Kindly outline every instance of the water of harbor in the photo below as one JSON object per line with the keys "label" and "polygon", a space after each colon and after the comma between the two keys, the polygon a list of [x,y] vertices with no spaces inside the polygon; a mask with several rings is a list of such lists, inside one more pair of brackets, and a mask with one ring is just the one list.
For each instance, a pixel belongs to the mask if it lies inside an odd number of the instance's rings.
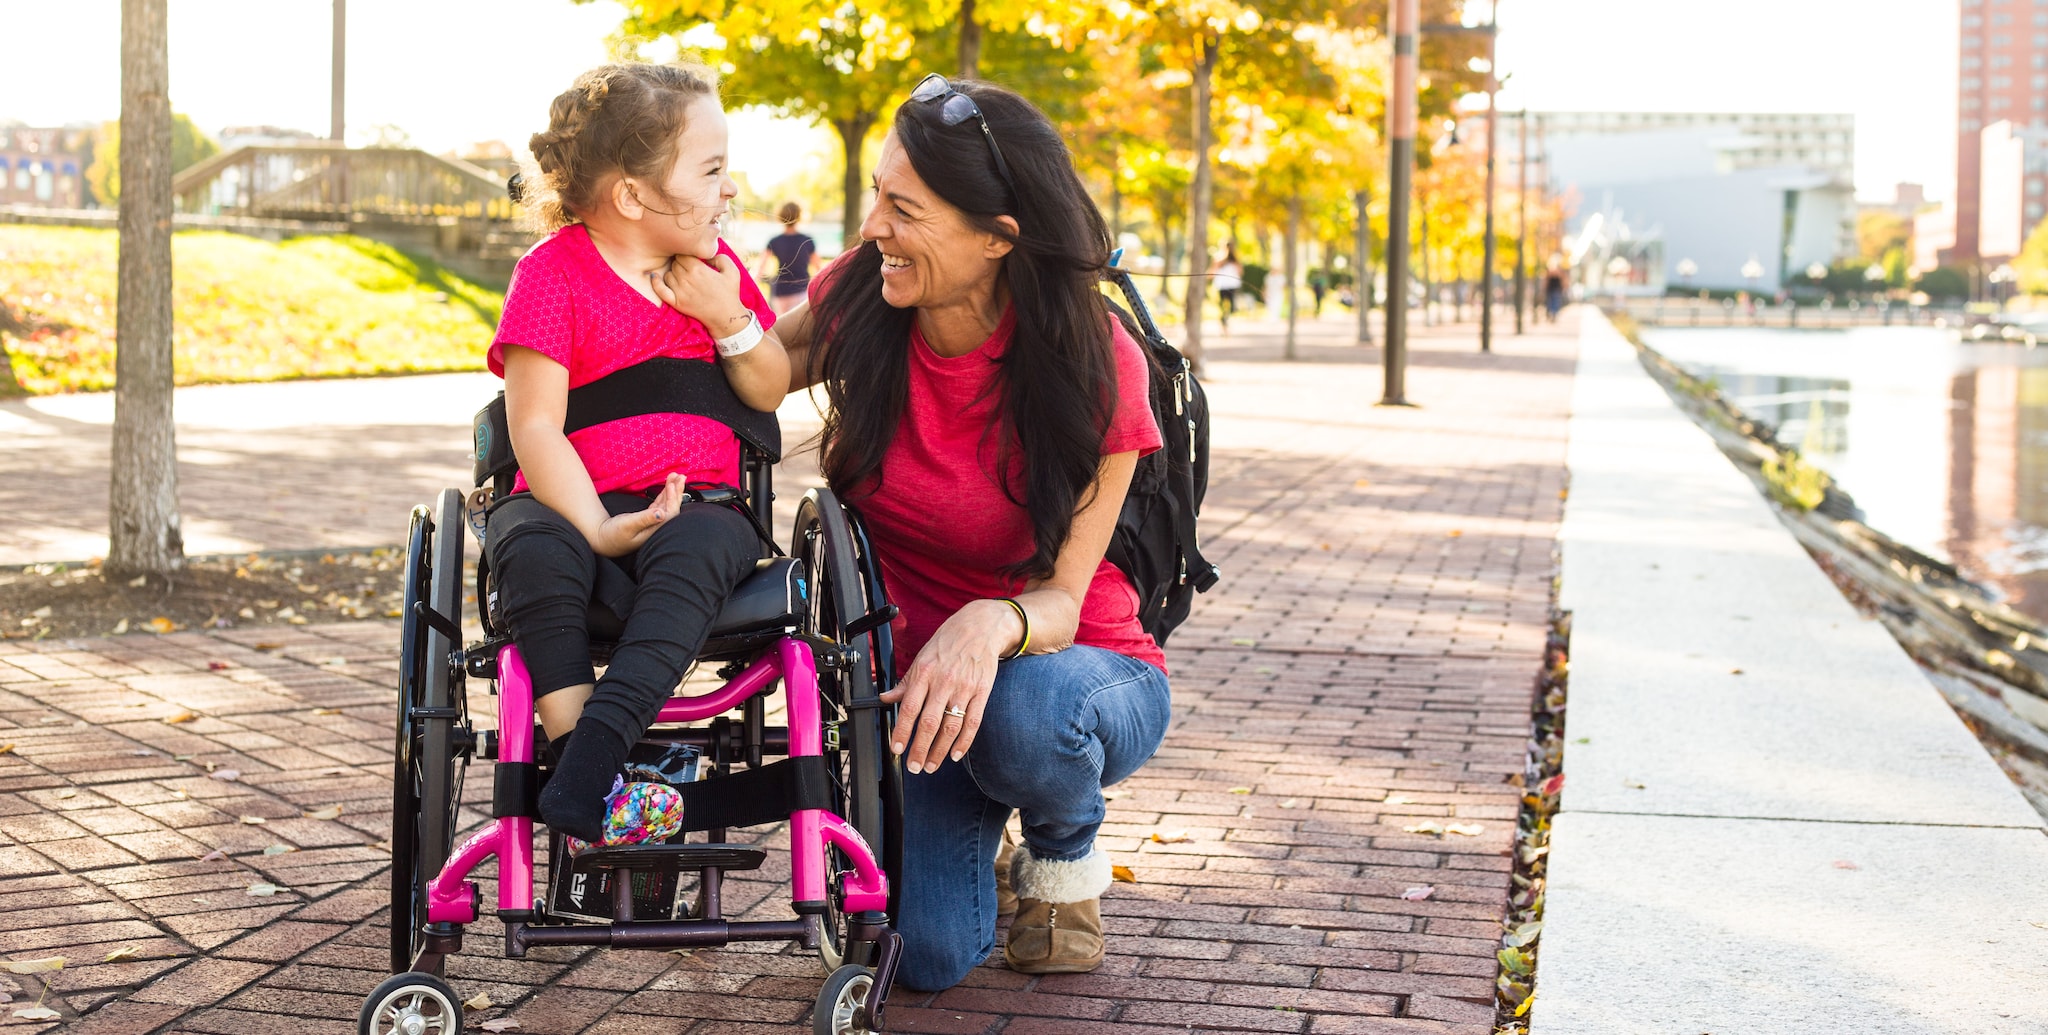
{"label": "water of harbor", "polygon": [[1961,343],[1952,332],[1928,328],[1867,327],[1835,331],[1644,328],[1645,341],[1679,365],[1717,383],[1724,395],[1746,412],[1777,427],[1780,441],[1797,447],[1853,496],[1872,528],[1955,565],[1968,576],[1996,587],[2018,609],[2048,624],[2048,348],[2030,350],[2014,345]]}

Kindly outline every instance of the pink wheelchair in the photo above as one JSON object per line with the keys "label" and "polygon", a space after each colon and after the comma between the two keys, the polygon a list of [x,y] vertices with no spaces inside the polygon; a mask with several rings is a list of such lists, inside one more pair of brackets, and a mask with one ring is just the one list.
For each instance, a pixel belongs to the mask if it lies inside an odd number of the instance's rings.
{"label": "pink wheelchair", "polygon": [[[358,1020],[363,1035],[460,1035],[464,1000],[444,979],[444,961],[462,949],[464,929],[488,911],[504,925],[504,955],[522,959],[532,946],[602,946],[664,950],[783,940],[819,952],[827,975],[816,1001],[812,1030],[833,1035],[880,1031],[902,941],[891,925],[901,845],[901,771],[883,736],[892,711],[878,699],[891,681],[890,619],[878,565],[858,518],[824,489],[811,490],[799,504],[788,556],[764,556],[725,604],[698,663],[717,667],[722,684],[710,692],[671,698],[636,753],[690,770],[675,786],[684,799],[685,832],[665,843],[589,847],[570,857],[555,834],[544,852],[535,848],[538,794],[547,777],[526,666],[493,612],[495,573],[480,559],[473,592],[485,638],[462,645],[465,539],[488,536],[485,506],[508,492],[516,465],[505,430],[501,396],[476,418],[475,493],[445,488],[434,507],[413,508],[408,542],[392,824],[391,976],[370,993]],[[766,535],[781,434],[774,418],[742,407],[709,363],[624,371],[571,393],[568,431],[626,415],[651,377],[665,378],[662,409],[708,415],[733,427],[742,444],[743,485],[732,493]],[[727,842],[730,829],[787,821],[791,885],[785,919],[729,919],[720,911],[723,876],[762,866],[764,849]],[[454,839],[463,775],[477,759],[492,762],[492,819],[457,844]],[[496,729],[473,720],[466,698],[472,679],[498,697]],[[619,626],[602,606],[592,605],[593,659],[602,664]],[[473,875],[490,858],[497,864],[495,902],[487,906]],[[768,698],[782,696],[785,725],[768,726]],[[630,392],[606,383],[623,375],[639,379]]]}

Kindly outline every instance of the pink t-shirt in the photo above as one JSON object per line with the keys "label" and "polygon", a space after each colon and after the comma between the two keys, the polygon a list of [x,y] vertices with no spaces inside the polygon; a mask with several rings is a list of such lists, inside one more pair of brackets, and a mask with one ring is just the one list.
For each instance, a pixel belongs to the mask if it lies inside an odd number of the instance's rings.
{"label": "pink t-shirt", "polygon": [[[1034,547],[1029,511],[1009,498],[998,481],[993,429],[1001,401],[994,384],[1016,322],[1013,310],[977,350],[951,359],[937,355],[914,329],[911,337],[907,403],[895,436],[884,455],[879,486],[851,500],[862,514],[881,562],[890,600],[901,608],[905,619],[897,640],[897,664],[906,667],[942,622],[971,600],[1015,596],[1022,584],[1000,570],[1027,557]],[[1119,652],[1165,669],[1163,653],[1138,622],[1137,596],[1127,577],[1105,558],[1098,567],[1083,602],[1075,642]],[[1163,441],[1150,409],[1147,358],[1119,324],[1112,324],[1118,392],[1102,455],[1159,449]],[[1021,485],[1021,460],[1013,455],[1005,474]]]}
{"label": "pink t-shirt", "polygon": [[[713,335],[697,320],[649,299],[624,282],[597,251],[584,226],[576,223],[554,232],[519,260],[508,290],[500,322],[488,354],[489,370],[503,377],[503,347],[516,344],[536,351],[567,368],[571,390],[656,356],[717,362]],[[655,413],[601,423],[568,435],[598,492],[637,491],[662,483],[670,473],[681,473],[688,483],[739,484],[738,439],[723,423],[693,414]],[[773,325],[775,315],[750,277],[742,277],[741,302],[757,314],[764,329]],[[723,240],[718,250],[744,269],[744,264]],[[514,491],[526,490],[523,474],[515,482]]]}

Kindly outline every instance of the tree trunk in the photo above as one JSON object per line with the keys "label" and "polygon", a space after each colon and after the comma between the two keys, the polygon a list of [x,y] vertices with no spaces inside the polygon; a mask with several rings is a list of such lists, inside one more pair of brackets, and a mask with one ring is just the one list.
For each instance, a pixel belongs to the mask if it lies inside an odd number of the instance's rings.
{"label": "tree trunk", "polygon": [[1119,184],[1120,152],[1112,158],[1108,181],[1111,202],[1110,211],[1110,225],[1112,250],[1119,247],[1123,232],[1122,211],[1122,197]]}
{"label": "tree trunk", "polygon": [[171,227],[171,115],[168,93],[167,0],[122,0],[122,84],[117,325],[115,414],[111,450],[108,576],[127,578],[141,574],[165,579],[182,564],[183,547],[178,506],[173,394]]}
{"label": "tree trunk", "polygon": [[1437,320],[1437,307],[1436,286],[1433,281],[1433,266],[1429,239],[1428,210],[1426,204],[1418,204],[1418,253],[1423,292],[1423,317],[1426,326],[1434,326]]}
{"label": "tree trunk", "polygon": [[978,77],[978,66],[982,40],[982,29],[976,18],[976,0],[962,0],[958,19],[958,45],[957,68],[959,77],[971,79]]}
{"label": "tree trunk", "polygon": [[1284,347],[1284,358],[1291,361],[1297,358],[1296,339],[1296,327],[1298,308],[1297,287],[1298,283],[1299,227],[1302,206],[1301,197],[1297,194],[1289,198],[1284,243],[1285,284],[1284,295],[1287,326]]}
{"label": "tree trunk", "polygon": [[1321,267],[1322,281],[1324,294],[1316,299],[1314,314],[1319,319],[1322,299],[1334,290],[1334,260],[1338,249],[1334,241],[1322,241],[1321,246],[1322,263]]}
{"label": "tree trunk", "polygon": [[1192,70],[1192,104],[1194,111],[1195,168],[1193,177],[1190,225],[1187,237],[1187,256],[1190,284],[1186,299],[1183,353],[1197,372],[1201,371],[1201,354],[1203,303],[1207,295],[1208,231],[1213,189],[1210,151],[1213,140],[1212,117],[1213,75],[1217,60],[1217,39],[1205,31],[1197,39],[1199,55]]}
{"label": "tree trunk", "polygon": [[862,220],[862,201],[864,193],[863,147],[866,135],[877,117],[872,113],[863,112],[853,117],[833,120],[833,126],[841,134],[844,160],[843,197],[843,250],[850,250],[860,243],[860,227]]}

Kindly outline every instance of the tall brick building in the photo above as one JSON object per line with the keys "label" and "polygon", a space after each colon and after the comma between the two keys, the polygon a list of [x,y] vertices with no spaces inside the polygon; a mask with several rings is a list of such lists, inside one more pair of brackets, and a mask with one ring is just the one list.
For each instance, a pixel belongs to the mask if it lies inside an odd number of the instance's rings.
{"label": "tall brick building", "polygon": [[[1981,257],[1981,221],[1985,213],[1983,146],[1984,131],[1998,122],[2010,122],[2021,137],[2048,131],[2048,0],[1960,0],[1961,28],[1960,36],[1955,241],[1953,257],[1964,262]],[[2042,219],[2043,205],[2048,203],[2048,168],[2030,161],[2020,182],[2023,198],[1995,200],[1994,213],[2016,206],[2030,225]],[[1993,177],[1995,187],[2009,179],[2002,174]]]}

